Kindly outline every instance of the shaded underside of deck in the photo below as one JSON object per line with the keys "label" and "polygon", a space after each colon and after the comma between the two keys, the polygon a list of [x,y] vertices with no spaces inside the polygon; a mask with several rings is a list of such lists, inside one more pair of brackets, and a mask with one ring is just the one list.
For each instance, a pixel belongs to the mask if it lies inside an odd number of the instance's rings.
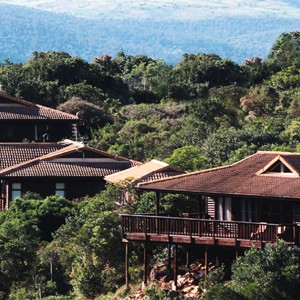
{"label": "shaded underside of deck", "polygon": [[[123,242],[133,241],[138,242],[155,242],[160,243],[183,244],[205,245],[218,246],[227,246],[245,248],[262,248],[266,244],[271,242],[269,241],[245,240],[241,239],[229,238],[200,237],[196,236],[169,235],[165,234],[155,234],[133,233],[125,233],[123,237]],[[288,244],[294,244],[292,241]]]}

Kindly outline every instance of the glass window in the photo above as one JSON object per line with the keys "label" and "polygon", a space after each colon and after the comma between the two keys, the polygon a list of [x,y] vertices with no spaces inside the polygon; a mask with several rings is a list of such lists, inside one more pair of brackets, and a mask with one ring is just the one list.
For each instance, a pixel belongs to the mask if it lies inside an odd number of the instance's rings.
{"label": "glass window", "polygon": [[56,183],[55,191],[55,195],[62,197],[65,197],[65,183]]}
{"label": "glass window", "polygon": [[11,196],[12,200],[13,200],[21,196],[21,183],[12,183],[11,190],[12,190],[11,192]]}

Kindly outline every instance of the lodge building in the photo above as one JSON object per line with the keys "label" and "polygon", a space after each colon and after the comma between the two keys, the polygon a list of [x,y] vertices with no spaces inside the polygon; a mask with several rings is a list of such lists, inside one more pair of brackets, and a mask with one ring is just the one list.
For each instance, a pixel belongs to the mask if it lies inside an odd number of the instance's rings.
{"label": "lodge building", "polygon": [[[287,243],[292,245],[299,244],[300,238],[299,224],[300,220],[300,154],[284,152],[265,152],[261,151],[234,164],[196,172],[189,173],[138,184],[138,191],[154,191],[156,195],[156,215],[121,215],[122,221],[123,238],[128,254],[128,243],[133,242],[142,242],[144,246],[144,284],[147,284],[148,246],[152,243],[162,243],[173,245],[176,253],[178,245],[198,246],[205,249],[204,260],[207,268],[209,251],[216,249],[221,250],[230,247],[236,251],[236,256],[242,250],[252,247],[262,248],[266,243],[276,243],[277,239],[282,239]],[[199,211],[184,211],[181,216],[166,216],[160,215],[160,203],[161,195],[166,193],[190,195],[199,199]],[[177,278],[177,255],[174,255],[174,281],[176,286]]]}
{"label": "lodge building", "polygon": [[79,120],[77,116],[36,104],[20,99],[6,95],[0,92],[0,142],[56,142],[65,138],[70,138],[72,134],[72,129],[76,130]]}
{"label": "lodge building", "polygon": [[44,197],[51,195],[57,195],[71,199],[94,195],[104,189],[105,182],[103,177],[140,164],[139,162],[122,157],[113,155],[88,146],[80,142],[75,142],[69,139],[75,131],[80,120],[76,116],[0,93],[0,206],[0,210],[8,208],[10,202],[28,191],[37,193]]}

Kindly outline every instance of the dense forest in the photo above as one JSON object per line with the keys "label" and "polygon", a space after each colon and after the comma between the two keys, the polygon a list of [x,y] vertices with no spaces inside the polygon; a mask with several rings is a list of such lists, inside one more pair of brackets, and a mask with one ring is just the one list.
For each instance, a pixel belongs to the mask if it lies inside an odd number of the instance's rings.
{"label": "dense forest", "polygon": [[[90,63],[63,52],[34,52],[32,58],[25,63],[12,63],[8,60],[0,64],[0,82],[2,91],[10,95],[79,115],[82,119],[81,138],[87,138],[91,144],[103,150],[138,160],[145,161],[154,158],[168,160],[176,166],[189,170],[194,170],[234,162],[258,150],[282,150],[296,151],[300,138],[299,108],[300,104],[299,74],[300,32],[282,34],[275,42],[266,61],[256,57],[246,60],[240,65],[214,54],[185,54],[175,66],[141,55],[136,56],[126,55],[121,49],[114,58],[104,55],[96,58]],[[190,160],[194,161],[189,165],[184,165]]]}
{"label": "dense forest", "polygon": [[[232,163],[260,150],[300,151],[300,32],[283,33],[275,42],[266,60],[255,57],[246,60],[240,65],[214,54],[185,54],[175,66],[141,55],[136,56],[126,55],[121,49],[114,58],[105,54],[89,62],[62,52],[34,52],[31,58],[24,63],[13,63],[7,60],[0,64],[0,78],[1,90],[7,94],[78,115],[81,119],[80,138],[88,140],[91,145],[110,152],[142,161],[154,158],[166,161],[177,167],[190,171]],[[13,203],[9,210],[0,214],[0,299],[124,299],[128,293],[124,287],[115,296],[106,294],[117,290],[124,282],[124,266],[118,214],[112,209],[119,194],[119,187],[107,187],[106,191],[90,199],[71,201],[55,197],[40,199],[38,195],[28,194]],[[222,277],[222,271],[201,283],[200,288],[208,289],[205,299],[294,299],[299,291],[300,250],[279,243],[277,247],[251,251],[235,263],[232,270],[234,282],[224,289],[216,278]],[[123,208],[123,212],[152,212],[154,208],[153,194],[146,194]],[[132,282],[139,282],[141,274],[139,245],[132,250],[130,275]],[[182,199],[176,207],[170,195],[162,199],[162,211],[169,213],[180,209],[179,205],[193,205],[192,200]],[[166,295],[152,289],[150,299],[170,299]],[[161,249],[153,249],[156,259],[160,257]]]}
{"label": "dense forest", "polygon": [[[244,15],[215,15],[213,5],[211,14],[207,18],[200,13],[198,18],[188,18],[184,19],[168,18],[168,11],[163,9],[159,14],[149,12],[147,7],[144,11],[150,13],[150,17],[144,19],[128,14],[118,18],[113,16],[118,12],[114,12],[109,15],[104,14],[96,20],[72,16],[72,8],[69,14],[49,12],[17,5],[12,5],[0,3],[0,61],[9,58],[14,62],[25,62],[31,55],[33,51],[59,50],[67,52],[72,55],[77,55],[89,61],[94,57],[103,53],[114,54],[122,47],[129,54],[142,53],[156,59],[160,58],[171,64],[178,62],[184,53],[216,53],[223,58],[229,58],[236,62],[241,63],[245,58],[255,55],[265,58],[274,40],[283,32],[297,30],[300,25],[299,18],[286,15],[283,7],[281,15],[260,14],[252,16]],[[294,0],[292,6],[299,8],[299,4]],[[46,4],[51,7],[54,1]],[[139,14],[143,15],[143,11],[139,9]]]}

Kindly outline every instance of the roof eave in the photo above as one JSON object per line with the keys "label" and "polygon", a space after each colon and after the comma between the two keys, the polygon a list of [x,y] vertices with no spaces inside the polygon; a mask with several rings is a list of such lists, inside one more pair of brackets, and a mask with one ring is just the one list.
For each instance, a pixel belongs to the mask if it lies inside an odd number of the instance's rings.
{"label": "roof eave", "polygon": [[137,189],[144,191],[151,191],[164,193],[194,195],[212,196],[239,197],[244,197],[258,198],[279,199],[288,199],[292,200],[295,199],[299,199],[300,201],[300,195],[298,196],[288,196],[282,195],[278,196],[272,195],[257,194],[253,194],[247,193],[249,194],[233,193],[215,192],[211,191],[207,192],[208,191],[192,191],[165,189],[159,189],[143,187],[137,186]]}

